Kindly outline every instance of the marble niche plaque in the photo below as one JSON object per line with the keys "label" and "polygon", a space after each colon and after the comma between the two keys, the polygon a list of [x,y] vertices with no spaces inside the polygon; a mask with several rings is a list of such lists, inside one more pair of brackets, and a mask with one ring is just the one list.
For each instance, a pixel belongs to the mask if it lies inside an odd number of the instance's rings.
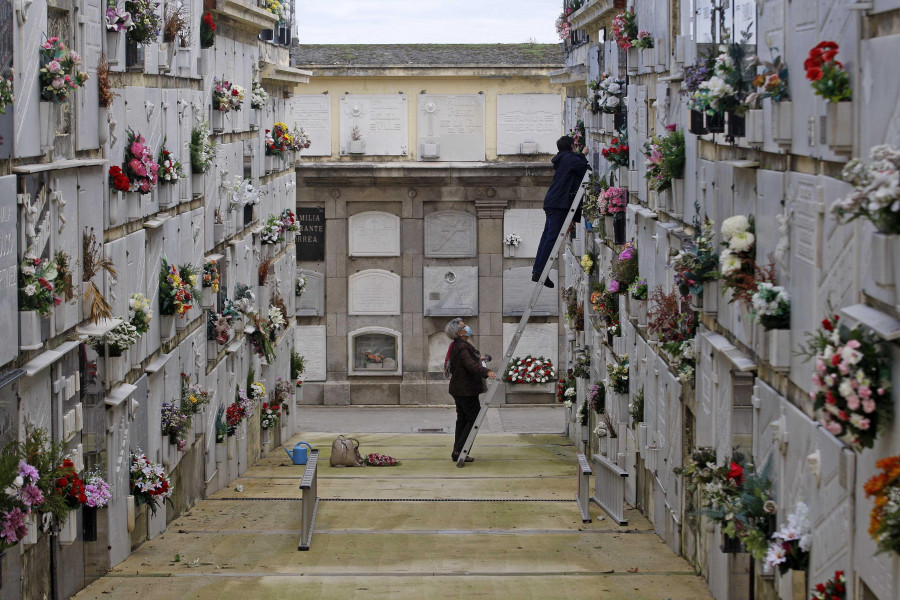
{"label": "marble niche plaque", "polygon": [[400,220],[398,216],[383,212],[371,211],[350,216],[348,220],[349,236],[348,234],[350,256],[400,256]]}
{"label": "marble niche plaque", "polygon": [[[559,371],[558,358],[558,325],[554,323],[528,323],[513,353],[513,357],[524,357],[530,355],[536,358],[542,356],[552,361],[555,369]],[[507,348],[518,325],[514,323],[503,323],[503,347]]]}
{"label": "marble niche plaque", "polygon": [[408,102],[406,94],[364,95],[354,95],[346,94],[340,97],[340,155],[390,156],[408,156]]}
{"label": "marble niche plaque", "polygon": [[[535,258],[545,223],[545,214],[542,209],[510,209],[504,212],[504,240],[508,234],[516,233],[522,240],[515,249],[514,257]],[[509,254],[509,249],[504,248],[504,254]]]}
{"label": "marble niche plaque", "polygon": [[556,141],[563,134],[562,117],[562,99],[560,95],[550,94],[500,94],[497,99],[497,155],[536,154],[557,154]]}
{"label": "marble niche plaque", "polygon": [[431,213],[425,216],[424,233],[424,248],[425,256],[429,258],[452,258],[473,257],[477,256],[477,236],[476,217],[469,213],[461,211],[440,211]]}
{"label": "marble niche plaque", "polygon": [[485,98],[483,94],[467,95],[433,95],[419,94],[418,98],[417,115],[417,161],[485,161]]}
{"label": "marble niche plaque", "polygon": [[[503,275],[503,316],[521,316],[524,312],[531,297],[535,283],[531,281],[531,267],[518,267],[504,270]],[[533,311],[533,316],[559,316],[558,297],[554,289],[543,287]],[[558,284],[558,270],[552,269],[549,275],[550,279]]]}
{"label": "marble niche plaque", "polygon": [[326,325],[314,325],[312,326],[297,326],[294,330],[294,346],[297,353],[304,357],[305,363],[304,381],[325,381],[327,376],[326,361]]}
{"label": "marble niche plaque", "polygon": [[401,304],[401,280],[400,276],[389,271],[378,269],[369,269],[352,274],[348,278],[348,315],[399,315]]}
{"label": "marble niche plaque", "polygon": [[19,326],[17,297],[18,299],[17,260],[17,212],[16,175],[0,176],[0,331],[5,332],[4,338],[8,343],[0,345],[0,364],[5,364],[16,358],[18,351],[18,338]]}
{"label": "marble niche plaque", "polygon": [[449,266],[445,267],[424,267],[424,316],[450,316],[457,317],[474,316],[478,314],[478,268],[473,266]]}
{"label": "marble niche plaque", "polygon": [[324,274],[314,271],[299,269],[298,276],[306,277],[306,285],[302,295],[296,299],[296,316],[324,316],[325,286],[325,278]]}
{"label": "marble niche plaque", "polygon": [[290,128],[296,125],[303,128],[308,135],[311,143],[309,148],[302,150],[301,155],[306,156],[331,156],[331,96],[326,94],[318,94],[316,95],[296,95],[286,101],[287,114],[286,123]]}

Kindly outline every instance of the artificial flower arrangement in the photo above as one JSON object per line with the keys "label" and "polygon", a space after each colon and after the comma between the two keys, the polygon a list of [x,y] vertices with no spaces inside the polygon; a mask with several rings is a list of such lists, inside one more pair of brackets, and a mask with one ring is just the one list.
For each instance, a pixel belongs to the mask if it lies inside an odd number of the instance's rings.
{"label": "artificial flower arrangement", "polygon": [[4,551],[14,546],[28,534],[28,518],[32,511],[43,510],[48,496],[46,482],[42,482],[40,471],[26,459],[20,445],[15,442],[5,447],[0,458],[0,485],[6,492],[0,496],[0,551]]}
{"label": "artificial flower arrangement", "polygon": [[203,115],[197,117],[194,128],[192,129],[189,147],[192,173],[200,174],[207,173],[210,169],[216,157],[218,148],[216,143],[210,137],[210,127],[207,118]]}
{"label": "artificial flower arrangement", "polygon": [[[788,70],[781,57],[777,55],[770,61],[763,61],[757,57],[755,63],[763,67],[762,72],[756,75],[751,84],[760,91],[749,94],[746,102],[751,105],[757,105],[759,100],[766,98],[771,98],[773,102],[785,101],[790,99],[788,87]],[[774,53],[778,48],[770,48],[770,53]]]}
{"label": "artificial flower arrangement", "polygon": [[165,316],[179,316],[183,318],[185,313],[191,309],[194,297],[194,289],[195,283],[184,279],[183,274],[184,268],[180,269],[174,265],[170,265],[166,258],[162,258],[159,276],[159,301],[161,314]]}
{"label": "artificial flower arrangement", "polygon": [[260,412],[260,425],[262,430],[276,429],[281,417],[280,407],[274,403],[271,405],[265,402],[263,402]]}
{"label": "artificial flower arrangement", "polygon": [[0,75],[0,114],[6,114],[5,107],[14,103],[14,96],[13,91],[14,87],[12,73],[8,77],[4,75]]}
{"label": "artificial flower arrangement", "polygon": [[221,112],[229,112],[233,110],[241,110],[246,91],[243,87],[223,79],[214,78],[214,82],[212,102],[213,110]]}
{"label": "artificial flower arrangement", "polygon": [[613,364],[607,364],[608,381],[611,389],[614,393],[627,394],[629,391],[629,361],[627,353],[620,362]]}
{"label": "artificial flower arrangement", "polygon": [[521,243],[522,239],[517,233],[513,232],[505,236],[504,241],[504,245],[512,247],[517,247]]}
{"label": "artificial flower arrangement", "polygon": [[[256,353],[270,364],[274,363],[276,355],[273,343],[276,331],[272,321],[273,316],[272,307],[270,306],[266,314],[262,315],[256,313],[248,316],[253,326],[245,330],[249,337],[251,346]],[[281,309],[276,309],[279,313]]]}
{"label": "artificial flower arrangement", "polygon": [[122,7],[118,6],[114,0],[108,0],[105,15],[106,31],[116,32],[127,31],[134,28],[135,24],[130,13]]}
{"label": "artificial flower arrangement", "polygon": [[639,391],[634,394],[631,401],[628,406],[628,410],[631,421],[632,428],[635,428],[637,423],[643,422],[644,418],[644,406],[645,402],[644,389],[642,386]]}
{"label": "artificial flower arrangement", "polygon": [[606,394],[606,388],[604,384],[600,383],[594,383],[589,386],[586,398],[586,404],[597,414],[601,413],[605,410]]}
{"label": "artificial flower arrangement", "polygon": [[585,145],[586,134],[585,127],[583,120],[579,119],[576,124],[576,126],[568,131],[567,135],[573,139],[572,152],[581,153]]}
{"label": "artificial flower arrangement", "polygon": [[810,551],[812,540],[809,518],[809,509],[805,503],[798,501],[795,505],[793,512],[789,513],[785,524],[771,535],[766,554],[763,563],[765,572],[771,572],[776,566],[782,575],[791,570],[805,571],[809,568]]}
{"label": "artificial flower arrangement", "polygon": [[295,124],[294,128],[291,131],[291,150],[298,151],[298,152],[304,149],[308,149],[311,145],[311,139],[303,127],[300,127]]}
{"label": "artificial flower arrangement", "polygon": [[278,332],[285,328],[286,322],[283,310],[280,307],[273,304],[269,306],[268,315],[268,329],[270,334]]}
{"label": "artificial flower arrangement", "polygon": [[599,112],[610,114],[619,112],[623,105],[623,101],[626,91],[626,84],[624,79],[620,77],[613,77],[606,71],[601,77],[600,81],[593,87],[595,93],[596,105]]}
{"label": "artificial flower arrangement", "polygon": [[250,103],[252,109],[263,109],[268,102],[270,98],[269,94],[267,93],[265,89],[258,80],[252,80]]}
{"label": "artificial flower arrangement", "polygon": [[624,293],[633,282],[637,279],[639,274],[638,270],[639,266],[638,261],[637,250],[633,242],[627,242],[612,265],[610,280],[608,286],[610,292],[615,294]]}
{"label": "artificial flower arrangement", "polygon": [[290,355],[290,371],[291,379],[296,382],[297,387],[301,387],[303,382],[301,377],[305,370],[305,358],[294,350],[291,348]]}
{"label": "artificial flower arrangement", "polygon": [[584,315],[583,304],[579,302],[579,292],[577,287],[573,285],[566,288],[562,291],[562,298],[566,308],[566,322],[568,327],[577,331],[584,331]]}
{"label": "artificial flower arrangement", "polygon": [[608,414],[604,412],[598,416],[597,424],[593,432],[598,438],[607,437],[614,439],[618,437],[615,426],[613,424]]}
{"label": "artificial flower arrangement", "polygon": [[382,467],[387,466],[396,466],[400,465],[400,461],[395,458],[388,455],[375,453],[371,453],[366,456],[365,463],[368,466]]}
{"label": "artificial flower arrangement", "polygon": [[220,279],[216,260],[214,259],[208,258],[204,260],[202,279],[202,287],[211,289],[213,293],[218,293],[220,284]]}
{"label": "artificial flower arrangement", "polygon": [[176,445],[179,451],[184,451],[187,445],[187,441],[186,436],[191,424],[191,417],[180,410],[178,406],[173,402],[169,403],[162,403],[161,410],[161,428],[163,436],[167,436],[170,443]]}
{"label": "artificial flower arrangement", "polygon": [[56,103],[63,103],[68,101],[70,92],[83,86],[88,79],[88,74],[78,69],[82,64],[82,60],[79,54],[73,50],[67,49],[64,43],[60,41],[58,37],[51,37],[40,47],[40,67],[39,72],[41,95],[41,100]]}
{"label": "artificial flower arrangement", "polygon": [[281,211],[280,218],[283,232],[288,233],[294,233],[299,231],[299,227],[295,213],[289,209],[286,208]]}
{"label": "artificial flower arrangement", "polygon": [[763,560],[768,550],[768,542],[770,534],[771,515],[778,509],[771,495],[770,469],[768,464],[760,471],[741,454],[736,452],[728,463],[720,467],[712,466],[709,482],[701,488],[701,503],[704,515],[721,524],[723,537],[739,540],[756,560]]}
{"label": "artificial flower arrangement", "polygon": [[874,503],[870,515],[869,534],[876,542],[879,552],[892,552],[900,554],[900,455],[881,459],[875,464],[880,471],[866,482],[864,489],[867,498],[874,498]]}
{"label": "artificial flower arrangement", "polygon": [[834,315],[823,320],[820,329],[810,335],[802,353],[809,359],[815,359],[815,372],[812,376],[813,390],[810,395],[823,427],[855,451],[872,447],[880,431],[892,418],[892,404],[890,396],[891,381],[888,357],[871,331],[858,327],[850,328],[839,324],[839,315]]}
{"label": "artificial flower arrangement", "polygon": [[545,383],[555,378],[556,374],[551,361],[541,356],[537,358],[528,355],[523,358],[514,358],[511,362],[510,366],[506,374],[506,381],[515,384],[524,384],[537,385]]}
{"label": "artificial flower arrangement", "polygon": [[616,15],[613,19],[613,33],[616,43],[621,50],[628,50],[634,46],[634,42],[638,36],[637,18],[633,6],[630,9]]}
{"label": "artificial flower arrangement", "polygon": [[707,281],[716,281],[719,277],[718,267],[719,258],[715,251],[713,223],[707,216],[700,223],[695,215],[694,223],[695,235],[691,242],[678,253],[673,259],[674,277],[675,283],[682,298],[691,294],[699,296],[703,294],[703,283]]}
{"label": "artificial flower arrangement", "polygon": [[685,164],[685,145],[683,133],[673,124],[666,127],[668,135],[661,137],[654,136],[644,144],[643,154],[646,158],[646,169],[645,176],[651,190],[661,191],[670,189],[672,180],[682,178]]}
{"label": "artificial flower arrangement", "polygon": [[283,12],[283,8],[281,3],[277,0],[266,0],[265,4],[264,9],[277,17],[281,19]]}
{"label": "artificial flower arrangement", "polygon": [[574,378],[589,379],[590,375],[591,359],[590,354],[586,351],[582,351],[576,350],[573,362],[572,371]]}
{"label": "artificial flower arrangement", "polygon": [[836,215],[839,221],[849,222],[859,218],[868,219],[879,232],[886,234],[900,234],[900,150],[885,145],[871,147],[870,154],[871,163],[867,164],[856,157],[845,165],[842,171],[842,179],[853,186],[854,190],[849,196],[834,203],[831,208],[832,213]]}
{"label": "artificial flower arrangement", "polygon": [[231,338],[231,326],[230,322],[232,317],[224,312],[218,313],[211,310],[207,312],[207,339],[216,341],[220,345],[226,344]]}
{"label": "artificial flower arrangement", "polygon": [[812,600],[845,600],[846,596],[846,579],[843,571],[836,571],[833,578],[828,580],[824,583],[820,583],[816,584],[815,589],[812,596]]}
{"label": "artificial flower arrangement", "polygon": [[275,122],[271,130],[265,129],[265,151],[266,155],[275,155],[281,157],[287,151],[291,150],[293,139],[289,132],[287,125],[282,122]]}
{"label": "artificial flower arrangement", "polygon": [[702,503],[699,493],[710,485],[717,484],[724,477],[727,470],[717,466],[717,454],[714,448],[707,446],[702,446],[693,450],[689,459],[682,466],[673,468],[673,473],[683,477],[685,489],[685,513],[690,522],[695,526],[700,515],[699,510]]}
{"label": "artificial flower arrangement", "polygon": [[151,322],[153,315],[151,308],[151,302],[147,297],[140,293],[135,293],[130,296],[128,303],[129,307],[129,322],[139,334],[146,333],[149,329],[149,323]]}
{"label": "artificial flower arrangement", "polygon": [[298,297],[302,296],[303,292],[304,292],[307,285],[307,278],[299,274],[295,282],[295,295]]}
{"label": "artificial flower arrangement", "polygon": [[257,313],[254,303],[256,299],[248,284],[236,283],[235,288],[233,306],[234,310],[245,316],[251,316]]}
{"label": "artificial flower arrangement", "polygon": [[577,393],[576,384],[577,386],[576,379],[570,370],[568,370],[564,379],[559,379],[557,385],[557,401],[564,404],[568,408],[572,407]]}
{"label": "artificial flower arrangement", "polygon": [[714,57],[699,56],[692,65],[685,65],[683,69],[683,78],[679,94],[683,96],[691,96],[700,89],[700,85],[709,80],[713,73],[714,67]]}
{"label": "artificial flower arrangement", "polygon": [[211,14],[212,13],[206,12],[202,15],[200,29],[200,44],[202,49],[211,48],[215,42],[215,34],[216,26]]}
{"label": "artificial flower arrangement", "polygon": [[733,290],[732,302],[738,300],[749,303],[750,296],[756,287],[756,277],[754,221],[753,216],[736,215],[725,219],[722,224],[721,232],[723,240],[722,245],[725,249],[719,256],[721,279],[724,288]]}
{"label": "artificial flower arrangement", "polygon": [[646,279],[637,279],[629,286],[628,290],[633,300],[647,300],[648,296],[648,287]]}
{"label": "artificial flower arrangement", "polygon": [[58,275],[56,263],[52,261],[27,254],[19,268],[19,279],[18,302],[20,311],[35,311],[42,315],[48,315],[52,308],[61,304],[63,300],[57,295],[54,283]]}
{"label": "artificial flower arrangement", "polygon": [[614,166],[621,167],[627,167],[629,163],[629,148],[626,132],[621,132],[618,136],[611,139],[608,147],[601,150],[601,155]]}
{"label": "artificial flower arrangement", "polygon": [[191,415],[202,412],[204,407],[211,402],[213,396],[212,392],[206,390],[196,382],[192,384],[190,376],[181,372],[181,410],[184,414]]}
{"label": "artificial flower arrangement", "polygon": [[675,292],[666,293],[659,284],[650,295],[650,306],[647,330],[651,335],[657,335],[662,349],[668,354],[671,362],[675,368],[679,382],[688,383],[693,378],[695,366],[695,346],[694,337],[696,333],[697,321],[695,313],[690,310],[682,310],[682,301]]}
{"label": "artificial flower arrangement", "polygon": [[569,15],[574,12],[573,8],[566,6],[555,22],[555,29],[560,40],[567,40],[571,33],[571,25],[568,19]]}
{"label": "artificial flower arrangement", "polygon": [[100,356],[107,356],[105,351],[109,351],[108,357],[120,357],[139,339],[141,334],[134,325],[127,321],[124,321],[106,334],[102,336],[91,337],[89,342],[96,353]]}
{"label": "artificial flower arrangement", "polygon": [[274,215],[270,215],[260,234],[261,243],[266,244],[276,244],[284,241],[281,221]]}
{"label": "artificial flower arrangement", "polygon": [[765,330],[788,329],[790,325],[790,294],[781,286],[777,286],[765,281],[757,283],[757,288],[751,297],[751,316],[762,324]]}
{"label": "artificial flower arrangement", "polygon": [[596,263],[596,256],[594,252],[590,251],[586,252],[581,259],[580,264],[586,275],[590,275],[594,271],[594,267]]}
{"label": "artificial flower arrangement", "polygon": [[155,41],[159,37],[162,23],[159,11],[160,3],[153,0],[126,0],[125,9],[131,16],[134,27],[127,30],[127,37],[130,42],[145,45]]}
{"label": "artificial flower arrangement", "polygon": [[157,175],[160,182],[171,184],[177,183],[181,179],[185,177],[182,163],[166,149],[166,139],[164,138],[158,157],[158,170]]}
{"label": "artificial flower arrangement", "polygon": [[830,41],[823,41],[811,49],[808,57],[803,64],[806,71],[806,78],[810,81],[815,94],[832,103],[851,100],[852,96],[852,90],[850,85],[848,73],[844,70],[842,63],[836,59],[839,49],[838,43]]}
{"label": "artificial flower arrangement", "polygon": [[86,474],[84,480],[84,494],[86,498],[85,506],[91,508],[102,508],[107,506],[112,497],[110,485],[105,481],[99,471],[95,471]]}
{"label": "artificial flower arrangement", "polygon": [[234,436],[238,426],[245,420],[249,420],[253,413],[254,407],[254,400],[249,397],[243,389],[237,388],[235,401],[225,409],[225,421],[227,428],[227,436]]}
{"label": "artificial flower arrangement", "polygon": [[744,114],[750,107],[744,103],[745,96],[750,87],[750,82],[756,75],[747,77],[751,67],[746,59],[743,44],[732,43],[720,45],[718,54],[713,61],[712,72],[709,78],[699,83],[691,96],[689,103],[690,109],[713,115],[729,112]]}
{"label": "artificial flower arrangement", "polygon": [[610,292],[604,278],[601,281],[593,283],[591,287],[592,291],[589,301],[593,309],[597,314],[600,319],[602,325],[607,325],[618,320],[619,303],[616,293]]}
{"label": "artificial flower arrangement", "polygon": [[172,496],[174,489],[162,465],[151,462],[138,448],[137,452],[131,452],[130,479],[131,494],[135,497],[136,504],[149,506],[151,513],[155,515],[157,509],[168,499]]}
{"label": "artificial flower arrangement", "polygon": [[[113,172],[116,167],[110,168],[110,175],[112,186],[123,191],[149,193],[155,189],[158,181],[159,166],[153,158],[152,150],[146,144],[145,137],[128,128],[123,167],[121,171]],[[121,175],[128,179],[128,190],[121,190],[122,180]]]}
{"label": "artificial flower arrangement", "polygon": [[228,211],[233,211],[240,207],[252,206],[260,204],[260,192],[252,184],[250,179],[246,179],[237,174],[230,184],[222,183],[220,189],[223,194],[228,200]]}
{"label": "artificial flower arrangement", "polygon": [[607,189],[601,194],[600,207],[601,213],[605,216],[624,216],[625,207],[627,206],[628,193],[626,188],[612,186]]}

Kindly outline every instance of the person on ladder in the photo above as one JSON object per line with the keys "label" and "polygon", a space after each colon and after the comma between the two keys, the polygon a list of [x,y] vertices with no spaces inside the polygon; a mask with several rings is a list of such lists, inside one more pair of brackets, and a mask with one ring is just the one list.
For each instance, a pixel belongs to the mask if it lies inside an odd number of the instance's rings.
{"label": "person on ladder", "polygon": [[[538,248],[532,274],[532,281],[537,282],[548,260],[568,211],[578,191],[579,186],[586,172],[590,167],[585,156],[588,151],[587,145],[580,154],[573,151],[574,139],[569,136],[563,136],[557,142],[558,152],[551,161],[555,170],[553,179],[544,200],[545,226]],[[572,223],[581,221],[581,209],[579,206]],[[548,277],[543,284],[549,288],[555,288],[554,284]]]}
{"label": "person on ladder", "polygon": [[[485,367],[485,362],[490,360],[489,356],[482,360],[480,353],[468,340],[472,337],[472,329],[460,318],[454,318],[445,327],[445,334],[452,340],[447,353],[444,366],[445,376],[449,376],[449,392],[454,399],[457,413],[454,444],[451,456],[453,461],[457,461],[481,408],[479,395],[486,391],[486,378],[496,379],[496,373]],[[467,456],[464,462],[473,462],[474,458]]]}

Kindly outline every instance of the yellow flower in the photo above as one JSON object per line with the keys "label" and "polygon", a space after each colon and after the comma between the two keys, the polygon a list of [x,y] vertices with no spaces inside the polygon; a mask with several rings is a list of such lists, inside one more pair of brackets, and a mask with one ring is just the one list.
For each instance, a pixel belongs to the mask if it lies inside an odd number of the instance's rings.
{"label": "yellow flower", "polygon": [[197,396],[190,396],[190,401],[193,403],[195,403],[199,400],[195,397]]}
{"label": "yellow flower", "polygon": [[196,284],[196,282],[197,278],[195,274],[191,274],[189,277],[191,286],[195,286]]}

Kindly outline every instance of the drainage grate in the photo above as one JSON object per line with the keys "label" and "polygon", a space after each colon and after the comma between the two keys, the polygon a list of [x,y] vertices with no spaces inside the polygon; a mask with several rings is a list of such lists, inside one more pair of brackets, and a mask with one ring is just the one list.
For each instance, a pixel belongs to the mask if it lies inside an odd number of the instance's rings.
{"label": "drainage grate", "polygon": [[[537,499],[527,498],[523,499],[509,498],[492,499],[490,498],[474,498],[470,499],[462,498],[445,499],[423,498],[325,498],[321,497],[317,499],[321,502],[335,501],[333,502],[477,502],[481,503],[486,502],[572,502],[572,499]],[[301,498],[277,498],[225,497],[219,498],[210,498],[207,500],[220,501],[250,501],[254,502],[263,501],[281,501],[300,502]]]}
{"label": "drainage grate", "polygon": [[446,433],[445,428],[418,428],[415,433],[422,434],[429,434],[442,433]]}

